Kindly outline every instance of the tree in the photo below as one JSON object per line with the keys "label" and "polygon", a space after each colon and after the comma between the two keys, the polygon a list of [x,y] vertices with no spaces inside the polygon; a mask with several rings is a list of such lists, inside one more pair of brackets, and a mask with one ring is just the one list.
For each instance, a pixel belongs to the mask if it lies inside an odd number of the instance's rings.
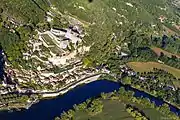
{"label": "tree", "polygon": [[161,105],[159,110],[164,114],[168,114],[167,115],[170,113],[170,109],[168,104],[163,104],[162,107]]}
{"label": "tree", "polygon": [[129,76],[125,77],[122,79],[122,82],[126,85],[130,85],[132,80],[131,77],[127,77]]}
{"label": "tree", "polygon": [[124,87],[121,87],[118,92],[120,96],[121,95],[124,95],[126,91]]}
{"label": "tree", "polygon": [[90,4],[92,1],[93,3],[93,0],[88,0]]}
{"label": "tree", "polygon": [[94,116],[95,115],[102,112],[103,106],[102,101],[98,99],[94,100],[93,100],[90,105],[90,107],[88,107],[87,111],[89,114]]}

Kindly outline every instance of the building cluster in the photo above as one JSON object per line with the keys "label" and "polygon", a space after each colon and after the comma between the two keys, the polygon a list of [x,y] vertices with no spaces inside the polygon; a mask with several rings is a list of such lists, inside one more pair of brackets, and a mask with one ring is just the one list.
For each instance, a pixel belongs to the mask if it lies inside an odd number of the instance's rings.
{"label": "building cluster", "polygon": [[12,92],[16,91],[16,85],[10,85],[3,82],[2,86],[0,88],[0,94],[5,94],[12,93]]}
{"label": "building cluster", "polygon": [[[82,41],[85,34],[84,29],[83,31],[82,25],[77,23],[71,25],[67,28],[52,28],[48,31],[41,32],[37,31],[38,35],[33,38],[30,38],[28,45],[27,43],[28,49],[27,53],[23,53],[23,59],[28,61],[27,65],[28,69],[23,69],[19,70],[15,69],[11,70],[11,72],[7,72],[14,82],[13,84],[3,83],[0,91],[2,94],[6,94],[12,92],[26,93],[29,92],[36,92],[36,90],[42,91],[52,89],[50,90],[54,91],[60,88],[64,85],[67,85],[97,73],[97,71],[93,69],[84,69],[82,65],[81,59],[76,56],[83,53],[89,51],[90,47],[83,46]],[[10,74],[13,73],[13,75]]]}
{"label": "building cluster", "polygon": [[78,49],[80,49],[79,45],[81,45],[82,39],[84,37],[84,33],[83,29],[79,26],[77,25],[73,25],[75,26],[69,26],[71,27],[65,29],[57,28],[53,28],[49,31],[46,31],[42,33],[38,32],[39,38],[38,40],[31,40],[29,41],[31,45],[28,46],[32,46],[32,50],[28,51],[28,53],[24,53],[24,59],[28,60],[29,59],[37,59],[35,60],[36,62],[34,63],[39,63],[37,62],[38,60],[41,64],[45,64],[46,67],[53,65],[61,67],[65,66],[69,64],[74,63],[78,61],[78,58],[75,56],[80,53],[79,52]]}
{"label": "building cluster", "polygon": [[[42,33],[38,31],[38,38],[34,39],[30,39],[28,44],[29,50],[25,53],[23,53],[23,58],[28,61],[27,66],[30,68],[20,70],[14,69],[10,71],[12,72],[6,72],[10,74],[13,73],[13,75],[10,75],[15,82],[13,84],[3,83],[1,88],[0,89],[0,93],[4,94],[12,92],[21,92],[19,93],[33,92],[37,89],[36,86],[41,86],[43,90],[44,89],[48,89],[42,86],[51,86],[51,88],[55,90],[57,88],[71,83],[86,77],[86,76],[94,74],[97,71],[93,70],[87,70],[83,69],[82,63],[80,59],[75,55],[80,54],[82,54],[78,52],[90,50],[88,46],[87,49],[85,46],[77,47],[82,44],[81,43],[85,33],[81,26],[82,25],[75,24],[77,25],[70,25],[69,28],[64,29],[58,28],[53,28],[50,30]],[[72,52],[68,49],[74,46],[74,50]],[[70,66],[70,68],[67,67]]]}
{"label": "building cluster", "polygon": [[[52,71],[43,70],[41,71],[37,71],[36,73],[30,74],[25,71],[24,71],[23,75],[22,73],[15,73],[18,75],[16,75],[19,84],[27,84],[27,85],[31,82],[38,86],[51,86],[52,90],[58,90],[59,88],[72,83],[75,82],[76,82],[82,79],[97,73],[97,70],[93,69],[83,69],[81,65],[81,63],[75,65],[70,69],[66,70],[59,73],[55,73]],[[24,90],[19,88],[19,90],[17,91],[23,92],[27,92],[28,89],[30,92],[30,89],[25,88]],[[31,89],[31,91],[36,91],[35,89]]]}
{"label": "building cluster", "polygon": [[125,65],[120,66],[121,69],[120,69],[122,73],[127,73],[129,77],[130,76],[135,76],[137,73],[130,68]]}
{"label": "building cluster", "polygon": [[[77,44],[82,42],[82,38],[84,37],[83,30],[78,26],[73,26],[75,27],[70,27],[67,29],[53,29],[53,28],[49,31],[53,34],[50,34],[53,39],[54,37],[54,41],[55,39],[58,44],[59,42],[60,48],[65,49],[68,47],[70,42],[74,44],[74,45],[78,45]],[[56,39],[55,37],[56,35]]]}
{"label": "building cluster", "polygon": [[49,42],[45,39],[43,37],[43,33],[44,34],[50,35],[49,36],[52,40],[53,43],[54,41],[55,46],[56,45],[61,49],[67,49],[67,47],[70,47],[70,43],[71,43],[75,46],[73,47],[77,47],[78,44],[82,42],[82,38],[84,37],[84,33],[82,28],[80,26],[76,25],[74,26],[70,26],[70,27],[66,29],[53,28],[52,27],[50,31],[45,31],[47,32],[42,33],[42,36],[39,37],[42,37],[42,40],[43,38],[45,42],[46,40],[46,44],[49,45],[51,44],[51,42]]}

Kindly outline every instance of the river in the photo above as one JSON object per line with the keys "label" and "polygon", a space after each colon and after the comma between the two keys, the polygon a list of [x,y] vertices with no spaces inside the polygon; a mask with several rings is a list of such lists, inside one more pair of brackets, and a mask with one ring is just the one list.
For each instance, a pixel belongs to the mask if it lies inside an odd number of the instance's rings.
{"label": "river", "polygon": [[[103,92],[105,93],[112,92],[115,90],[118,90],[121,86],[120,84],[115,82],[104,80],[99,80],[94,82],[93,82],[76,88],[63,95],[56,98],[47,100],[43,100],[29,108],[30,109],[20,111],[8,112],[6,111],[0,112],[0,120],[52,120],[57,116],[58,116],[64,111],[66,111],[72,108],[74,104],[79,104],[85,101],[89,98],[98,96],[99,95]],[[146,93],[132,88],[128,86],[127,86],[124,88],[135,91],[135,96],[141,96],[150,98],[150,99],[156,103],[156,105],[160,105],[164,103],[163,101],[151,96]],[[176,114],[180,115],[180,111],[178,108],[171,106],[170,107],[171,111],[175,112]]]}

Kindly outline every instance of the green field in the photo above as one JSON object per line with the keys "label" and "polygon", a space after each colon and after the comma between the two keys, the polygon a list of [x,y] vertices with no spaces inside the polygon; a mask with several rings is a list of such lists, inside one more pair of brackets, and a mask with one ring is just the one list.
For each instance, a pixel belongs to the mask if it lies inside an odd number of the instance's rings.
{"label": "green field", "polygon": [[[53,28],[59,28],[66,29],[71,26],[74,27],[79,27],[83,30],[82,35],[82,44],[78,44],[77,48],[86,46],[90,46],[90,50],[83,55],[77,54],[77,58],[72,60],[82,60],[84,64],[87,68],[101,68],[101,66],[110,70],[111,75],[121,78],[120,65],[126,64],[134,70],[141,73],[146,72],[153,71],[153,68],[161,69],[167,71],[158,78],[162,78],[156,83],[151,80],[143,82],[139,80],[139,75],[137,78],[135,83],[133,83],[134,79],[129,80],[130,85],[146,90],[148,89],[150,93],[158,94],[160,98],[179,105],[179,90],[169,90],[167,93],[164,89],[170,85],[180,88],[180,65],[180,59],[176,59],[172,56],[172,60],[164,57],[174,55],[175,55],[179,58],[180,42],[179,38],[176,39],[180,32],[176,27],[180,25],[180,11],[172,4],[172,0],[0,0],[0,45],[5,53],[8,65],[13,68],[25,69],[29,70],[33,69],[33,72],[38,74],[36,68],[40,65],[41,67],[49,72],[63,72],[64,68],[59,68],[54,65],[50,66],[50,60],[55,54],[57,58],[62,56],[67,49],[67,56],[69,52],[76,51],[71,43],[70,43],[66,49],[61,49],[61,44],[50,37],[47,31]],[[103,104],[103,108],[101,112],[95,115],[90,115],[87,110],[81,111],[75,111],[75,119],[80,120],[129,120],[134,119],[131,114],[127,112],[127,104],[133,104],[132,102],[122,101],[118,97],[118,100],[102,100]],[[25,60],[24,53],[31,53],[31,47],[28,44],[30,40],[36,41],[39,32],[45,32],[41,36],[46,44],[40,45],[40,50],[36,50],[30,56],[35,55],[33,59]],[[165,119],[155,108],[144,108],[142,104],[140,105],[136,103],[133,105],[146,114],[140,117],[147,117],[153,120]],[[160,52],[163,52],[166,56],[160,58]],[[159,86],[160,82],[165,83],[164,88]],[[121,53],[127,53],[129,57],[124,57]],[[173,79],[171,80],[169,76],[166,77],[168,71]],[[42,63],[49,63],[48,67]],[[44,89],[49,89],[45,84]],[[168,33],[167,38],[163,36]],[[166,114],[167,111],[160,110]],[[165,47],[163,47],[164,41],[165,38]],[[18,78],[18,76],[13,76],[13,78]],[[32,87],[29,82],[28,87]],[[155,62],[146,62],[148,61],[157,61]],[[71,73],[67,72],[70,77]],[[49,16],[52,20],[48,20]],[[85,107],[89,110],[89,106]],[[101,69],[97,72],[102,72]],[[149,77],[155,77],[153,75]],[[41,84],[41,82],[36,83]],[[56,84],[56,82],[51,84]]]}
{"label": "green field", "polygon": [[[119,101],[115,100],[104,100],[103,103],[104,107],[103,108],[103,112],[100,113],[94,116],[92,116],[88,115],[88,113],[84,111],[77,111],[75,114],[75,120],[134,120],[134,118],[128,113],[127,112],[125,109],[125,104]],[[160,120],[164,117],[165,118],[162,114],[155,109],[149,108],[143,108],[143,106],[139,105],[134,105],[137,107],[141,110],[146,114],[146,116],[150,118],[150,120]]]}
{"label": "green field", "polygon": [[88,113],[84,111],[77,111],[77,113],[75,115],[75,120],[89,120],[87,119],[94,120],[133,120],[133,118],[127,113],[125,109],[125,105],[123,103],[116,101],[105,100],[104,102],[103,100],[104,109],[103,107],[103,112],[102,112],[99,114],[95,116],[92,116],[88,115]]}

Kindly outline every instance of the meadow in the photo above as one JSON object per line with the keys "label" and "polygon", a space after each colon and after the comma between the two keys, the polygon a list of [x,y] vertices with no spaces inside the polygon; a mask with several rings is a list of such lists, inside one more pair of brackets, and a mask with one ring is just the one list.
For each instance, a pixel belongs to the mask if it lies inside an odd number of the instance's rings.
{"label": "meadow", "polygon": [[[124,103],[117,100],[103,100],[103,111],[100,113],[94,116],[92,116],[88,115],[88,113],[84,111],[77,111],[75,114],[75,120],[134,120],[134,118],[127,112],[125,107],[125,103],[127,104],[127,102],[126,102]],[[139,108],[144,112],[146,116],[153,120],[159,120],[164,117],[165,119],[165,116],[164,116],[159,112],[155,109],[151,108],[143,108],[143,106],[141,105],[135,104],[131,104]]]}
{"label": "meadow", "polygon": [[180,70],[169,66],[167,65],[156,62],[131,62],[127,63],[128,66],[134,70],[138,72],[148,72],[153,71],[153,68],[162,69],[174,75],[175,77],[180,78]]}

